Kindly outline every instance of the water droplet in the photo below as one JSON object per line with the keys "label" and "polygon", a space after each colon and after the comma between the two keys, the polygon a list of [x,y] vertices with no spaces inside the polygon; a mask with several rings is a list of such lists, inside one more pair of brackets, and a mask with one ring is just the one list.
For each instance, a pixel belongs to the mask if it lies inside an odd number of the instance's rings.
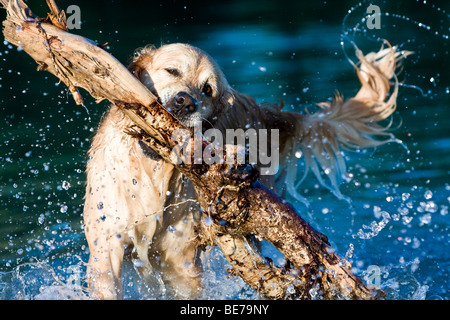
{"label": "water droplet", "polygon": [[100,210],[102,210],[104,206],[103,202],[99,202],[97,205],[97,208]]}
{"label": "water droplet", "polygon": [[420,226],[427,224],[429,224],[431,221],[431,214],[429,213],[425,214],[423,216],[419,217],[420,222]]}
{"label": "water droplet", "polygon": [[427,190],[424,195],[425,199],[429,200],[430,199],[434,196],[433,195],[432,191],[428,190]]}
{"label": "water droplet", "polygon": [[436,203],[432,201],[429,201],[425,203],[422,202],[420,203],[422,208],[424,211],[434,213],[438,211],[438,207]]}
{"label": "water droplet", "polygon": [[[342,175],[342,178],[347,182],[351,182],[354,176],[352,173],[346,173]],[[369,182],[366,187],[369,188],[370,186]]]}
{"label": "water droplet", "polygon": [[68,190],[70,187],[71,186],[69,182],[67,181],[63,181],[62,183],[62,187],[64,190]]}
{"label": "water droplet", "polygon": [[413,217],[407,216],[403,216],[402,219],[403,224],[407,225],[412,221]]}
{"label": "water droplet", "polygon": [[409,199],[410,195],[409,193],[402,193],[402,201],[405,201]]}
{"label": "water droplet", "polygon": [[174,225],[170,225],[167,229],[168,229],[168,231],[173,233],[174,231],[175,233],[176,229]]}
{"label": "water droplet", "polygon": [[138,181],[134,178],[132,180],[133,185],[136,185]]}

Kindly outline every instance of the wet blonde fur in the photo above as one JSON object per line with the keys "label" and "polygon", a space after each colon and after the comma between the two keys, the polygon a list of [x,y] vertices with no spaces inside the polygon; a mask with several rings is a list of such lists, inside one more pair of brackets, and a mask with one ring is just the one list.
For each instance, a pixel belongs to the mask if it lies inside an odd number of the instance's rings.
{"label": "wet blonde fur", "polygon": [[[383,48],[378,52],[364,55],[357,49],[358,63],[354,65],[362,87],[355,96],[347,100],[337,94],[331,102],[320,103],[321,110],[312,114],[281,111],[282,105],[259,105],[254,99],[231,88],[223,74],[211,58],[199,49],[183,44],[173,44],[159,48],[147,47],[138,51],[130,66],[130,71],[157,94],[164,92],[166,100],[181,90],[186,91],[201,102],[203,122],[221,130],[250,127],[257,129],[279,129],[281,170],[279,177],[285,190],[303,200],[297,189],[310,170],[322,183],[340,197],[339,184],[347,169],[341,150],[374,147],[393,140],[389,123],[383,126],[378,123],[390,117],[396,108],[397,86],[395,71],[399,62],[407,53],[397,51],[396,47]],[[87,181],[84,212],[85,231],[90,251],[88,275],[93,298],[113,299],[122,297],[121,272],[124,256],[128,251],[134,259],[136,267],[143,277],[151,282],[159,277],[151,276],[154,268],[162,271],[164,281],[155,284],[164,287],[166,282],[170,284],[176,296],[182,298],[195,297],[201,294],[201,269],[198,263],[198,249],[195,244],[194,226],[201,218],[193,186],[169,163],[146,156],[137,140],[125,132],[132,124],[117,107],[113,106],[105,116],[89,150],[89,160],[87,166]],[[199,92],[206,78],[211,84],[214,93],[207,99]],[[305,161],[306,168],[303,178],[297,181],[297,161]],[[183,76],[173,77],[163,70],[168,67],[178,67]],[[272,176],[265,180],[269,186],[275,182]],[[293,155],[300,150],[303,156],[298,159]],[[328,178],[328,184],[323,178],[323,172]],[[392,89],[390,82],[391,78],[395,81]]]}

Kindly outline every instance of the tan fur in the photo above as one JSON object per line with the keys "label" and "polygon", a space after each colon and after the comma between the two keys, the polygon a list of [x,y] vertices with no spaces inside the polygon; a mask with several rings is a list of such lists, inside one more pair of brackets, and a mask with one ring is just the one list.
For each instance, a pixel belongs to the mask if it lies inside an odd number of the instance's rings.
{"label": "tan fur", "polygon": [[[87,168],[87,183],[84,214],[86,235],[90,250],[88,274],[93,298],[112,299],[121,297],[121,266],[126,249],[131,249],[139,270],[145,279],[155,267],[163,271],[164,279],[174,288],[178,298],[196,297],[201,289],[201,269],[197,262],[198,251],[193,242],[195,236],[193,226],[201,220],[193,186],[171,164],[146,157],[135,139],[124,132],[133,124],[113,105],[104,118],[91,146]],[[386,100],[390,88],[389,79],[395,76],[395,68],[402,55],[393,48],[384,49],[364,56],[359,52],[360,66],[355,66],[362,86],[355,97],[345,101],[338,94],[332,102],[319,104],[322,110],[313,114],[302,114],[281,111],[281,107],[274,105],[261,106],[251,97],[232,90],[216,63],[201,50],[185,44],[172,44],[159,48],[147,47],[138,51],[129,68],[148,88],[158,95],[163,105],[181,91],[187,92],[200,102],[202,110],[190,118],[183,119],[186,125],[209,124],[220,130],[249,127],[280,130],[281,177],[285,189],[300,198],[296,190],[295,182],[297,159],[292,155],[297,151],[302,151],[307,170],[311,169],[325,186],[320,169],[326,172],[331,182],[329,188],[339,195],[338,187],[340,178],[346,171],[341,149],[346,148],[351,149],[373,147],[392,139],[390,134],[386,132],[390,125],[383,127],[375,123],[389,117],[395,109],[397,83],[390,97]],[[203,96],[201,90],[206,80],[211,85],[213,92],[211,97]],[[182,76],[174,77],[167,72],[167,67],[173,67],[182,71]],[[274,177],[266,177],[265,183],[271,184]],[[390,138],[383,141],[376,140],[378,136]]]}
{"label": "tan fur", "polygon": [[[311,170],[322,185],[329,189],[340,198],[346,198],[339,192],[339,184],[348,177],[342,151],[376,147],[386,143],[399,141],[389,132],[391,121],[384,126],[378,123],[392,115],[395,110],[398,91],[398,84],[395,72],[401,60],[412,52],[406,51],[399,52],[396,47],[389,47],[385,49],[381,48],[379,52],[372,52],[364,56],[360,50],[356,48],[356,54],[360,61],[354,66],[362,86],[355,96],[345,101],[341,95],[337,94],[332,101],[318,104],[323,110],[298,119],[294,135],[299,138],[286,141],[292,149],[284,148],[289,152],[301,151],[305,167],[304,176],[299,182],[293,181],[297,175],[297,167],[293,163],[285,164],[283,168],[287,171],[285,182],[289,192],[298,199],[306,203],[308,202],[296,191]],[[288,158],[287,162],[293,162],[293,157],[286,152],[282,158]],[[392,92],[390,92],[390,81],[393,77],[395,81]],[[331,183],[327,184],[323,178],[324,174]]]}

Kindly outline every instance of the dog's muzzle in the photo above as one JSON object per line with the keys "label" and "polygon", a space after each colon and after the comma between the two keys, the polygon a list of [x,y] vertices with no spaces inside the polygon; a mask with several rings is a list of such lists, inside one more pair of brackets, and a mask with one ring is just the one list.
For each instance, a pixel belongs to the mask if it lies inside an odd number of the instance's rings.
{"label": "dog's muzzle", "polygon": [[[166,108],[177,118],[181,121],[188,119],[190,115],[198,110],[198,102],[192,96],[185,92],[179,92],[166,104]],[[158,161],[163,158],[158,154],[151,148],[142,141],[138,141],[140,147],[144,155],[150,159]]]}
{"label": "dog's muzzle", "polygon": [[182,120],[183,119],[198,110],[198,102],[192,96],[185,92],[180,92],[174,96],[174,98],[169,101],[166,106],[174,115]]}

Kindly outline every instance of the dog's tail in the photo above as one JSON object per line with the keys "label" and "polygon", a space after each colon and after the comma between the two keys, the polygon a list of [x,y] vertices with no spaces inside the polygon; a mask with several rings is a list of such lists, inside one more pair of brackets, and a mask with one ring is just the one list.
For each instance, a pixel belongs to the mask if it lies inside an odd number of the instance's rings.
{"label": "dog's tail", "polygon": [[[305,168],[303,178],[296,182],[297,172],[297,163],[291,163],[283,166],[286,171],[283,178],[287,191],[298,199],[308,203],[297,191],[309,171],[313,172],[321,184],[329,189],[339,198],[345,199],[339,189],[340,182],[351,177],[347,172],[342,150],[355,150],[374,147],[390,142],[398,141],[389,130],[393,124],[391,120],[384,124],[380,123],[390,117],[396,109],[396,102],[398,91],[398,81],[396,75],[396,71],[402,59],[412,52],[398,51],[396,47],[392,47],[388,45],[387,49],[382,47],[379,52],[372,52],[364,56],[360,50],[356,47],[356,54],[359,60],[357,64],[353,64],[362,87],[354,97],[345,101],[339,93],[331,101],[317,104],[322,109],[312,114],[308,112],[302,115],[297,114],[294,134],[285,142],[291,145],[284,147],[280,158],[287,162],[297,161],[297,157],[304,160]],[[393,82],[393,88],[390,83],[391,78]],[[292,158],[294,153],[296,158]]]}

